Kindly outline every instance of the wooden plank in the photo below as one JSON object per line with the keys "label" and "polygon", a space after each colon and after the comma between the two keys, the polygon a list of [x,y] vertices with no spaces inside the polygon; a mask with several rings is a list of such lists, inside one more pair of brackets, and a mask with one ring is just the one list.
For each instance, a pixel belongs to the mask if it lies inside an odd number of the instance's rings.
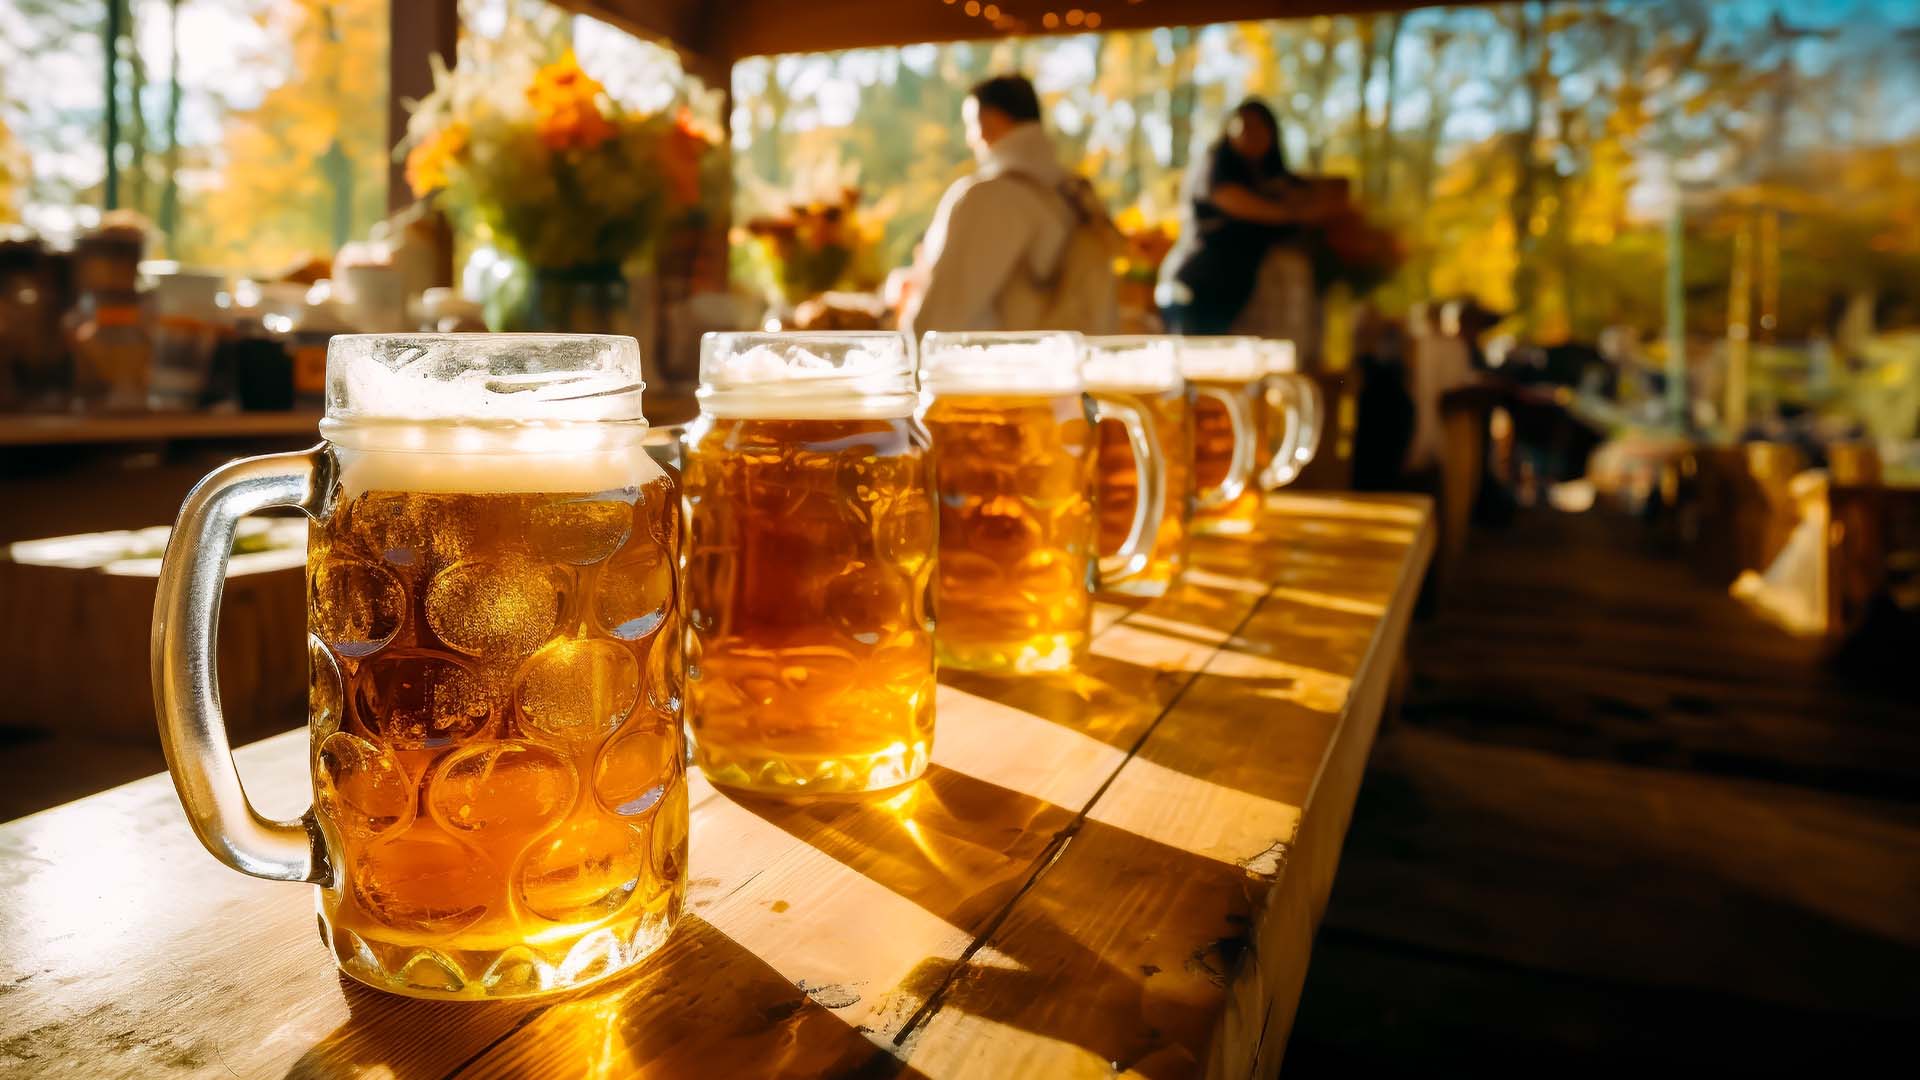
{"label": "wooden plank", "polygon": [[[1057,859],[946,987],[923,1030],[905,1033],[909,1062],[938,1062],[940,1076],[1088,1075],[1127,1070],[1237,1076],[1276,1073],[1315,931],[1337,865],[1339,847],[1434,535],[1424,518],[1416,518],[1413,541],[1349,539],[1356,522],[1295,516],[1269,532],[1289,594],[1271,593],[1148,736],[1089,810]],[[1376,606],[1387,618],[1337,609]]]}
{"label": "wooden plank", "polygon": [[[50,1076],[403,1075],[669,1074],[726,1062],[769,1072],[840,1072],[867,1066],[946,1076],[980,1047],[939,1055],[940,1033],[962,1031],[964,988],[989,982],[1035,1011],[992,1021],[996,1053],[1046,1060],[1048,1010],[1007,990],[1041,985],[1062,959],[1083,975],[1066,996],[1113,1003],[1138,995],[1136,955],[1170,973],[1130,1015],[1144,1016],[1166,1061],[1201,1062],[1222,1009],[1232,946],[1175,956],[1143,947],[1137,934],[1177,941],[1159,922],[1227,940],[1282,864],[1252,875],[1225,855],[1278,836],[1334,745],[1364,759],[1325,722],[1255,755],[1237,747],[1230,726],[1211,728],[1219,783],[1189,754],[1208,740],[1159,734],[1182,723],[1218,725],[1223,694],[1265,695],[1287,679],[1303,701],[1337,709],[1358,631],[1395,605],[1367,551],[1392,552],[1416,577],[1427,527],[1423,505],[1300,499],[1277,541],[1207,541],[1191,584],[1155,603],[1102,605],[1095,654],[1078,674],[1034,681],[950,677],[941,688],[936,761],[925,782],[884,800],[791,803],[723,796],[695,777],[687,922],[655,959],[603,990],[527,1005],[470,1006],[405,1001],[365,990],[335,974],[296,892],[225,871],[191,840],[164,775],[0,828],[0,931],[18,944],[0,963],[0,1068]],[[290,814],[308,798],[304,733],[290,733],[236,755],[264,809]],[[1197,816],[1245,814],[1249,823],[1199,821]]]}

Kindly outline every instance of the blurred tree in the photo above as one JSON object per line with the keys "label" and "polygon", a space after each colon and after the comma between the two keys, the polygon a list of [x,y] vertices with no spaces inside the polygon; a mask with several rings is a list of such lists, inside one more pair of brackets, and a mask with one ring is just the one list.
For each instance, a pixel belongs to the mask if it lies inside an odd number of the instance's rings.
{"label": "blurred tree", "polygon": [[30,163],[24,149],[13,135],[4,118],[0,116],[0,224],[9,224],[19,220],[20,208],[30,173]]}
{"label": "blurred tree", "polygon": [[285,80],[267,91],[256,106],[229,114],[224,129],[220,173],[213,186],[194,192],[183,214],[200,222],[200,229],[182,237],[180,258],[257,270],[304,256],[328,256],[339,244],[363,233],[385,215],[387,158],[385,125],[366,118],[385,116],[387,87],[386,0],[280,0],[255,15],[275,43],[291,54]]}

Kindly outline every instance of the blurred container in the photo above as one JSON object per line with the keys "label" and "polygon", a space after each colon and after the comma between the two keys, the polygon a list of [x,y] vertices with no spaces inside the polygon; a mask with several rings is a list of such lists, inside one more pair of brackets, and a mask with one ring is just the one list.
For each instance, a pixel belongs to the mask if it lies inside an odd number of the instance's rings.
{"label": "blurred container", "polygon": [[419,303],[419,317],[415,326],[420,332],[438,333],[481,332],[486,330],[482,306],[459,295],[456,290],[446,287],[430,287],[422,293]]}
{"label": "blurred container", "polygon": [[217,402],[222,396],[210,383],[216,350],[231,328],[231,317],[219,302],[225,282],[219,275],[179,269],[174,263],[151,269],[151,309],[153,313],[153,361],[149,400],[152,409],[174,411],[195,409]]}
{"label": "blurred container", "polygon": [[402,272],[392,265],[368,263],[345,266],[341,270],[334,298],[341,306],[341,312],[356,331],[370,333],[403,332],[411,327],[407,315],[407,296]]}
{"label": "blurred container", "polygon": [[291,358],[294,405],[301,407],[321,408],[325,403],[327,346],[333,335],[355,332],[356,328],[349,315],[347,307],[335,298],[330,281],[320,281],[305,293],[304,301],[287,334]]}
{"label": "blurred container", "polygon": [[294,386],[290,339],[295,314],[304,306],[304,286],[277,284],[260,285],[244,280],[234,289],[233,334],[216,353],[214,364],[214,382],[230,377],[241,409],[248,411],[287,411],[294,407]]}
{"label": "blurred container", "polygon": [[73,408],[83,411],[141,411],[147,407],[153,348],[138,292],[139,264],[144,242],[144,231],[132,225],[106,225],[82,237],[76,244],[73,265],[79,299],[70,320],[73,357]]}
{"label": "blurred container", "polygon": [[69,377],[61,331],[63,303],[58,263],[39,238],[23,230],[0,232],[0,409],[65,409]]}

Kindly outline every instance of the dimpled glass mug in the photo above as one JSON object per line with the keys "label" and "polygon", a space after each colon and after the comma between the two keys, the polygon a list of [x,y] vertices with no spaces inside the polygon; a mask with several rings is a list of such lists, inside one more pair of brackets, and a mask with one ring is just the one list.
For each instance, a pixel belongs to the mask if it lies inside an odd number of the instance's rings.
{"label": "dimpled glass mug", "polygon": [[1291,484],[1316,457],[1324,420],[1324,397],[1318,382],[1298,369],[1297,353],[1293,342],[1279,339],[1262,339],[1258,348],[1262,358],[1267,464],[1260,469],[1260,486],[1270,491]]}
{"label": "dimpled glass mug", "polygon": [[1193,533],[1214,535],[1242,535],[1253,532],[1261,509],[1261,492],[1255,484],[1259,456],[1266,441],[1264,367],[1259,338],[1237,337],[1184,337],[1180,343],[1181,371],[1194,389],[1193,419],[1194,443],[1194,481],[1199,491]]}
{"label": "dimpled glass mug", "polygon": [[928,433],[919,419],[912,353],[898,332],[857,333],[711,333],[702,338],[700,416],[685,432],[683,482],[688,508],[686,607],[689,623],[689,720],[698,764],[716,784],[782,795],[865,792],[899,786],[920,776],[927,766],[934,731],[935,671],[932,584],[936,520]]}
{"label": "dimpled glass mug", "polygon": [[[1193,439],[1191,420],[1193,393],[1179,371],[1179,339],[1171,335],[1087,337],[1083,372],[1088,391],[1125,401],[1144,412],[1160,447],[1165,508],[1151,560],[1142,574],[1105,585],[1108,592],[1139,597],[1162,596],[1184,570],[1196,492],[1192,481]],[[1096,484],[1100,552],[1105,555],[1116,554],[1127,539],[1142,491],[1141,480],[1125,426],[1117,421],[1100,424]]]}
{"label": "dimpled glass mug", "polygon": [[[936,582],[937,648],[942,665],[973,670],[1021,673],[1064,670],[1075,665],[1091,637],[1092,594],[1097,588],[1143,574],[1151,564],[1165,506],[1159,445],[1146,410],[1104,393],[1085,393],[1082,336],[1068,332],[1000,333],[929,333],[922,338],[920,361],[939,510]],[[1141,482],[1127,535],[1112,556],[1098,556],[1095,478],[1098,450],[1095,424],[1117,420],[1125,430]]]}
{"label": "dimpled glass mug", "polygon": [[[680,701],[684,676],[676,598],[679,498],[674,480],[644,453],[639,350],[632,338],[546,335],[341,335],[329,344],[324,442],[309,451],[238,460],[214,472],[188,496],[166,553],[155,609],[152,663],[161,734],[174,781],[197,835],[218,858],[244,874],[317,884],[321,932],[343,972],[374,987],[411,996],[468,999],[517,997],[581,986],[632,965],[665,940],[682,906],[688,822]],[[213,640],[227,555],[238,518],[269,507],[298,507],[311,517],[307,570],[313,807],[301,821],[266,821],[247,802],[231,760],[216,687]]]}

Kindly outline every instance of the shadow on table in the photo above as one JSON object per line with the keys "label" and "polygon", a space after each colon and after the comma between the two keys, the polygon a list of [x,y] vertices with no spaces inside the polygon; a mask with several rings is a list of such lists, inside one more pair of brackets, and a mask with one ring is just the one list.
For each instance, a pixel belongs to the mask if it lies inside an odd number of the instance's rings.
{"label": "shadow on table", "polygon": [[[1075,815],[1051,803],[936,765],[913,788],[885,800],[802,803],[734,796],[741,805],[843,864],[963,930],[984,946],[962,961],[930,956],[912,970],[895,993],[904,1004],[874,1014],[900,1018],[887,1034],[910,1053],[922,1031],[960,1014],[1071,1043],[1100,1058],[1150,1075],[1186,1075],[1196,1071],[1212,1038],[1225,982],[1246,950],[1251,882],[1239,868]],[[991,1028],[961,1035],[991,1039]]]}
{"label": "shadow on table", "polygon": [[734,1068],[744,1074],[920,1077],[828,1009],[815,1002],[751,952],[697,916],[684,915],[667,944],[633,971],[603,986],[536,1002],[470,1003],[436,1002],[394,997],[341,978],[351,1019],[306,1053],[286,1074],[288,1078],[328,1078],[379,1065],[398,1078],[564,1076],[608,1077],[721,1075]]}

